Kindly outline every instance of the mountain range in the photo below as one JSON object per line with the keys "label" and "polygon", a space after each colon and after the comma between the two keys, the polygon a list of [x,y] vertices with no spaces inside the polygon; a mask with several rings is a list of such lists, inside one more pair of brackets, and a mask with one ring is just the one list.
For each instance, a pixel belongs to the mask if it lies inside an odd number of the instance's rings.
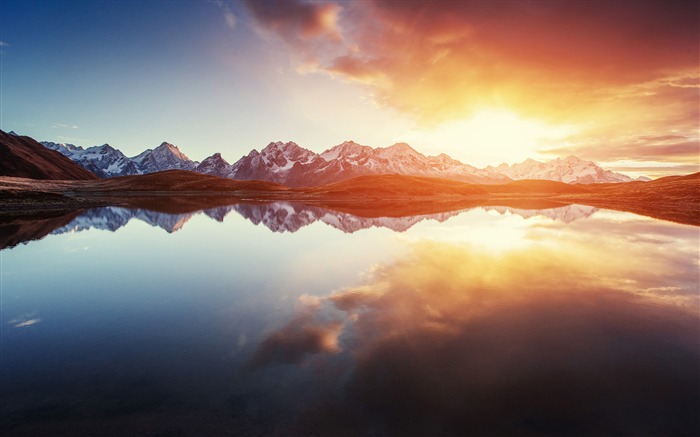
{"label": "mountain range", "polygon": [[260,151],[255,149],[232,164],[226,161],[218,152],[200,162],[191,160],[175,145],[165,142],[153,149],[148,149],[133,157],[127,157],[119,150],[107,144],[86,148],[65,143],[41,142],[45,147],[58,152],[102,178],[150,173],[172,169],[189,170],[204,174],[239,180],[258,180],[274,182],[291,187],[318,186],[350,179],[360,176],[390,174],[437,177],[479,184],[503,184],[514,180],[539,179],[570,183],[589,183],[628,182],[634,180],[626,175],[603,169],[593,162],[580,159],[574,156],[542,162],[529,159],[519,164],[492,166],[480,169],[456,160],[445,154],[434,156],[423,155],[404,142],[387,147],[374,148],[347,141],[319,154],[291,142],[272,142]]}

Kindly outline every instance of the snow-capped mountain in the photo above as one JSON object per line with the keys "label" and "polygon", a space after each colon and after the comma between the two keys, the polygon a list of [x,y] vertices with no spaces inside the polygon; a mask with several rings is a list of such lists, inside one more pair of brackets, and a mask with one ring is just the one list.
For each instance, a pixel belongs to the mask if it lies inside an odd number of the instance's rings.
{"label": "snow-capped mountain", "polygon": [[120,151],[107,144],[99,146],[90,147],[86,149],[72,144],[47,142],[40,143],[50,149],[57,151],[98,176],[104,178],[109,177],[139,174],[139,171],[135,163],[127,157]]}
{"label": "snow-capped mountain", "polygon": [[233,165],[231,177],[244,180],[255,179],[272,181],[290,186],[311,186],[327,184],[365,175],[396,174],[450,178],[476,183],[500,183],[511,181],[507,177],[463,164],[443,154],[438,156],[425,156],[404,143],[400,143],[384,148],[374,148],[358,144],[352,141],[346,141],[320,154],[305,149],[292,142],[285,143],[279,142],[270,144],[260,152],[254,150]]}
{"label": "snow-capped mountain", "polygon": [[319,154],[291,142],[271,142],[260,151],[255,149],[232,164],[226,161],[220,153],[216,153],[199,163],[190,159],[175,146],[166,142],[154,149],[149,149],[131,158],[127,158],[123,153],[107,144],[86,149],[75,145],[46,142],[41,143],[46,147],[60,152],[80,165],[101,177],[107,177],[149,173],[172,169],[190,170],[209,175],[242,180],[265,180],[293,187],[317,186],[366,175],[396,174],[445,178],[480,184],[506,183],[513,180],[530,179],[540,179],[571,183],[629,182],[633,179],[625,175],[602,169],[595,163],[571,156],[546,162],[541,162],[530,159],[518,164],[503,164],[480,169],[454,159],[444,153],[436,156],[425,156],[404,142],[387,147],[374,148],[349,141],[344,142]]}
{"label": "snow-capped mountain", "polygon": [[521,163],[512,165],[502,164],[496,167],[489,166],[486,170],[499,174],[504,175],[514,180],[532,179],[549,180],[568,183],[594,183],[617,182],[628,182],[634,180],[626,175],[603,169],[591,161],[586,161],[572,155],[562,159],[558,158],[547,162],[541,162],[530,159],[525,160]]}
{"label": "snow-capped mountain", "polygon": [[211,156],[206,158],[200,163],[196,167],[194,170],[199,173],[216,176],[227,178],[231,177],[232,171],[233,170],[232,165],[227,162],[221,155],[220,153],[216,153]]}
{"label": "snow-capped mountain", "polygon": [[136,165],[141,173],[149,173],[174,169],[189,170],[193,170],[197,167],[198,163],[191,160],[174,145],[166,142],[164,142],[154,149],[148,149],[140,154],[130,158]]}
{"label": "snow-capped mountain", "polygon": [[319,155],[292,142],[275,142],[269,144],[259,152],[255,149],[232,165],[231,178],[243,180],[265,180],[292,186],[299,186],[301,181],[307,176],[312,180],[312,170],[317,167],[321,160]]}

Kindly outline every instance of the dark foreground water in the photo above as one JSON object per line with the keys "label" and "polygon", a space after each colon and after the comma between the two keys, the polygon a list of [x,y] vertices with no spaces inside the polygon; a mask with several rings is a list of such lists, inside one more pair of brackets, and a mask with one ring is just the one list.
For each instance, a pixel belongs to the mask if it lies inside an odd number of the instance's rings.
{"label": "dark foreground water", "polygon": [[577,205],[540,211],[488,208],[403,218],[367,218],[281,202],[223,207],[192,214],[170,215],[143,210],[104,208],[88,211],[43,238],[1,251],[1,429],[3,435],[507,435],[511,434],[700,435],[700,384],[699,231],[694,227]]}

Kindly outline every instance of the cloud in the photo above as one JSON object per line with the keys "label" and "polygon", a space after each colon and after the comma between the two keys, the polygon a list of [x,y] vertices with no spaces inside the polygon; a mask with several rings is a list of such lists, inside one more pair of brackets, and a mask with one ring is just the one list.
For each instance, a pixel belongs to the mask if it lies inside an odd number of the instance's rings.
{"label": "cloud", "polygon": [[6,322],[16,328],[22,328],[31,326],[41,322],[41,318],[35,317],[37,313],[28,313],[12,319]]}
{"label": "cloud", "polygon": [[235,28],[237,22],[237,18],[236,17],[232,12],[228,10],[224,12],[225,21],[228,26],[232,29]]}
{"label": "cloud", "polygon": [[73,124],[74,125],[59,123],[53,123],[51,127],[54,128],[58,128],[75,129],[79,129],[79,127],[78,126]]}
{"label": "cloud", "polygon": [[[337,46],[334,54],[323,53],[328,49],[308,44],[304,47],[319,58],[328,58],[321,68],[332,74],[374,85],[388,104],[430,119],[446,117],[458,110],[468,111],[476,105],[499,104],[541,106],[546,110],[571,108],[571,99],[602,87],[635,84],[666,77],[671,72],[692,69],[690,76],[672,82],[677,86],[694,86],[697,82],[697,5],[690,2],[585,2],[519,1],[403,2],[375,0],[344,5],[348,10],[341,16],[342,9],[334,3],[311,3],[299,1],[249,1],[247,5],[258,25],[295,44],[322,36],[348,39],[347,44]],[[367,79],[379,76],[388,80],[378,83]],[[346,32],[341,35],[340,19]]]}
{"label": "cloud", "polygon": [[686,162],[693,159],[697,160],[700,155],[700,143],[697,139],[675,142],[653,142],[631,139],[626,142],[619,140],[614,143],[598,141],[589,145],[580,144],[573,146],[566,146],[543,150],[543,152],[556,155],[577,154],[596,161],[614,161],[634,159],[636,161],[652,161],[672,163],[677,162]]}
{"label": "cloud", "polygon": [[64,136],[60,135],[56,137],[56,139],[62,142],[78,144],[83,143],[90,143],[91,141],[87,139],[83,138],[68,136]]}
{"label": "cloud", "polygon": [[236,27],[238,21],[236,16],[233,12],[231,8],[227,3],[222,0],[212,0],[212,3],[221,9],[222,13],[223,12],[226,25],[232,29]]}
{"label": "cloud", "polygon": [[6,47],[10,45],[4,41],[0,41],[0,47]]}
{"label": "cloud", "polygon": [[313,3],[297,0],[250,0],[245,3],[260,28],[273,32],[291,44],[303,41],[308,41],[321,38],[336,41],[342,40],[342,34],[338,22],[340,13],[342,9],[337,3]]}
{"label": "cloud", "polygon": [[657,137],[675,131],[687,136],[697,131],[699,99],[698,44],[700,37],[697,2],[665,1],[558,2],[545,0],[459,1],[446,2],[371,0],[345,3],[258,1],[246,2],[257,27],[278,36],[289,48],[289,53],[301,73],[322,72],[340,80],[359,82],[378,105],[393,108],[428,127],[470,117],[482,110],[505,108],[529,119],[578,126],[584,136],[602,138],[644,130]]}

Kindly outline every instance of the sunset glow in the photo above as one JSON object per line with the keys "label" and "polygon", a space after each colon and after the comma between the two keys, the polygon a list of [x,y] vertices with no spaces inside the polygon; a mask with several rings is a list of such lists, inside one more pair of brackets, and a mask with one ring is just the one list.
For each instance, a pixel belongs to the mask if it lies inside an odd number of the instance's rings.
{"label": "sunset glow", "polygon": [[400,139],[411,144],[424,144],[437,154],[443,151],[451,156],[479,167],[502,162],[504,157],[508,157],[508,163],[520,162],[528,158],[539,158],[543,149],[552,144],[559,144],[566,138],[573,133],[573,129],[563,125],[555,126],[536,121],[524,119],[511,112],[503,110],[483,110],[466,119],[445,122],[434,128],[418,129],[407,132]]}
{"label": "sunset glow", "polygon": [[[699,144],[698,2],[689,1],[440,1],[228,1],[209,2],[55,3],[2,2],[3,131],[14,130],[39,139],[90,146],[107,142],[133,155],[167,140],[187,151],[197,161],[218,151],[231,162],[271,141],[290,140],[317,153],[348,140],[380,148],[404,140],[423,154],[445,153],[476,166],[575,155],[615,170],[657,176],[698,171]],[[29,24],[38,32],[26,33]]]}
{"label": "sunset glow", "polygon": [[415,436],[700,436],[700,0],[0,0],[0,436]]}

